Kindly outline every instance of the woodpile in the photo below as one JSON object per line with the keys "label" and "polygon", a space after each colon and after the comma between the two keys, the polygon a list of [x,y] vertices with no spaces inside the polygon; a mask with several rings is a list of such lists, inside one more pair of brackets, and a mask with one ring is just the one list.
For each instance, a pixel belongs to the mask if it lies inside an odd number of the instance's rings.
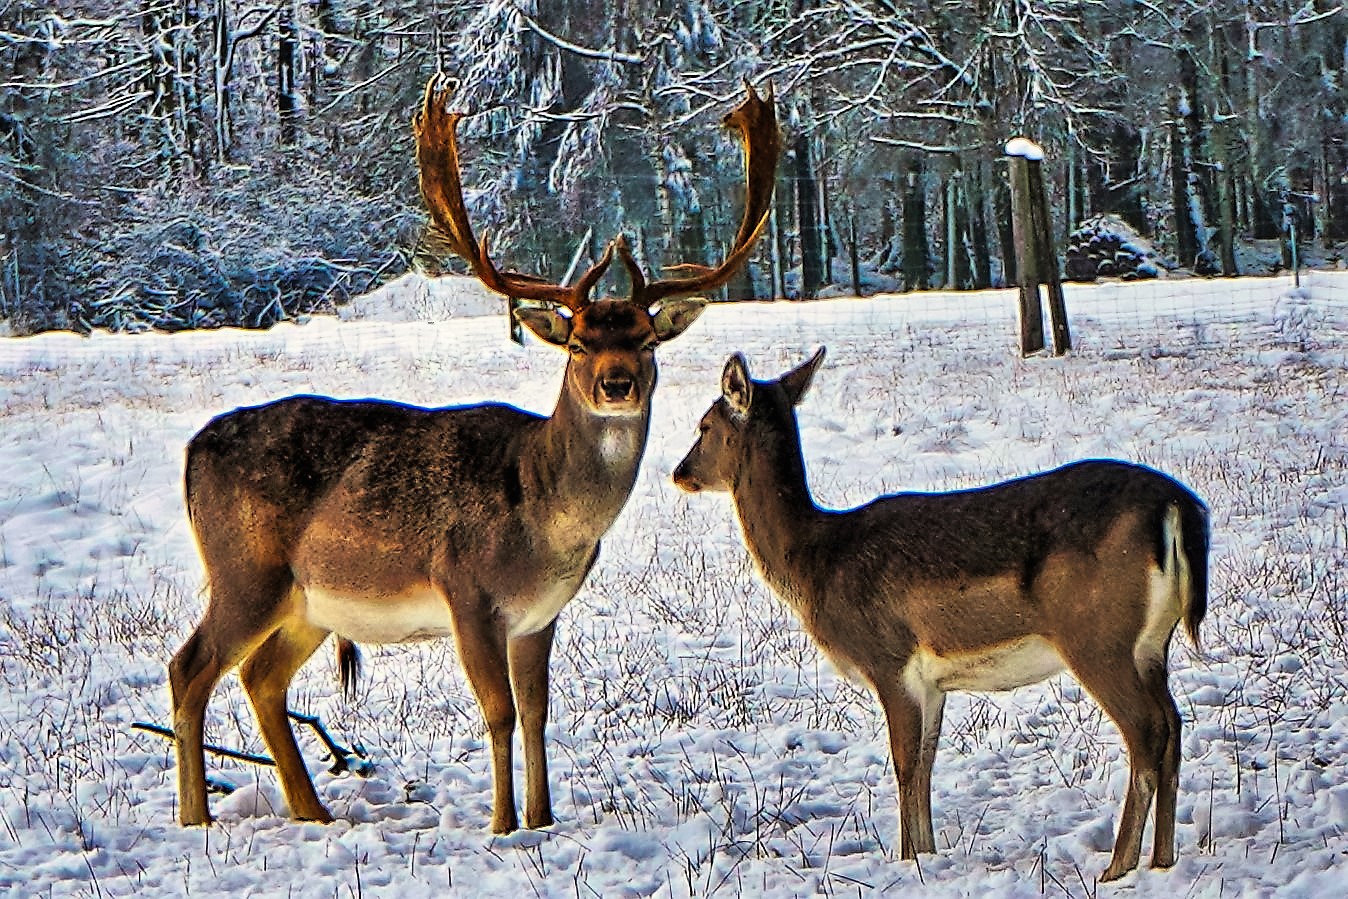
{"label": "woodpile", "polygon": [[1103,277],[1133,280],[1157,278],[1163,268],[1151,244],[1116,215],[1105,214],[1086,219],[1069,235],[1065,253],[1064,280],[1089,283]]}

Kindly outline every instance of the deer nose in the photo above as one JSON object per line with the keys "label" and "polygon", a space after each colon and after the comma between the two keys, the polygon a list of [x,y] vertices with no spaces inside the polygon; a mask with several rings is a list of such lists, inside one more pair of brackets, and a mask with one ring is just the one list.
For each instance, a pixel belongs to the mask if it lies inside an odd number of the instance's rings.
{"label": "deer nose", "polygon": [[673,473],[672,478],[675,484],[681,489],[687,492],[700,492],[702,488],[702,483],[692,475],[687,460],[679,464]]}
{"label": "deer nose", "polygon": [[615,402],[628,399],[633,395],[635,386],[632,378],[625,375],[608,376],[601,380],[600,385],[601,392],[607,401]]}

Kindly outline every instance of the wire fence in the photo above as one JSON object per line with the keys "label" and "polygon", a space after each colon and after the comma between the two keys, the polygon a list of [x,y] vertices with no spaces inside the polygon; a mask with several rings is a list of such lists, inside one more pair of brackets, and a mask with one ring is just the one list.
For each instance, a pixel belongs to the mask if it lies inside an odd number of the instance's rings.
{"label": "wire fence", "polygon": [[[1291,343],[1348,339],[1348,271],[1315,271],[1294,275],[1224,279],[1194,278],[1065,285],[1066,303],[1075,346],[1096,351],[1180,351],[1196,347],[1276,342]],[[338,318],[322,315],[260,331],[231,331],[227,342],[253,353],[317,351],[335,354],[380,351],[453,356],[465,349],[504,340],[508,332],[505,301],[466,277],[448,276],[432,280],[411,274],[349,304]],[[1017,331],[1017,290],[1007,288],[983,291],[930,291],[820,300],[735,303],[735,328],[755,332],[827,329],[831,340],[863,340],[903,328],[938,335],[968,330],[997,341],[1004,333],[1008,351],[1014,351]],[[61,359],[88,359],[112,352],[125,359],[194,356],[205,343],[219,343],[222,331],[162,333],[135,351],[138,335],[95,332],[88,337],[62,331],[0,340],[0,380],[20,376],[26,368],[59,376]],[[401,321],[409,327],[388,327]]]}

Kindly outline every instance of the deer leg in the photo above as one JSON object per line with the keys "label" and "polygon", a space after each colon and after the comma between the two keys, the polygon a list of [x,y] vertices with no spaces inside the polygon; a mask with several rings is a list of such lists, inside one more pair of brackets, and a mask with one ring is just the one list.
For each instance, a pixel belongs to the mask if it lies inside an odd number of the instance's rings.
{"label": "deer leg", "polygon": [[[914,786],[919,804],[919,818],[928,822],[928,827],[932,828],[931,792],[932,788],[931,784],[934,765],[943,719],[945,692],[933,689],[923,695],[921,700],[922,722],[922,732],[917,771],[917,781]],[[935,851],[933,832],[932,851]]]}
{"label": "deer leg", "polygon": [[1181,754],[1181,718],[1168,685],[1168,672],[1163,666],[1147,672],[1144,677],[1155,702],[1163,709],[1166,726],[1165,746],[1160,761],[1156,801],[1153,848],[1151,866],[1157,868],[1166,868],[1175,864],[1175,823]]}
{"label": "deer leg", "polygon": [[451,605],[457,647],[463,667],[483,714],[491,745],[494,793],[491,830],[499,834],[509,833],[519,828],[513,785],[512,740],[516,722],[516,710],[511,691],[506,632],[492,614],[490,597],[482,596],[479,603],[466,608]]}
{"label": "deer leg", "polygon": [[176,653],[169,665],[169,677],[178,772],[179,816],[183,826],[210,824],[211,819],[208,807],[203,744],[205,708],[215,685],[225,670],[220,658],[199,627]]}
{"label": "deer leg", "polygon": [[[898,791],[899,817],[900,859],[915,859],[918,852],[935,852],[934,836],[930,812],[930,767],[923,771],[923,706],[902,685],[877,687],[877,693],[886,717]],[[926,796],[919,795],[924,788],[928,791]]]}
{"label": "deer leg", "polygon": [[1160,778],[1162,761],[1166,753],[1170,728],[1165,711],[1139,676],[1131,655],[1114,663],[1107,662],[1108,653],[1095,651],[1087,664],[1069,664],[1083,686],[1098,702],[1119,728],[1127,750],[1130,770],[1129,782],[1111,862],[1101,877],[1102,882],[1118,879],[1138,866],[1143,830]]}
{"label": "deer leg", "polygon": [[263,739],[274,760],[291,817],[295,819],[331,823],[332,816],[320,801],[295,740],[287,715],[287,691],[293,676],[327,637],[328,632],[298,621],[290,621],[277,630],[244,660],[240,670],[240,678],[260,727]]}
{"label": "deer leg", "polygon": [[555,620],[537,633],[513,639],[509,644],[510,673],[515,699],[521,719],[526,780],[525,821],[529,828],[545,827],[553,823],[545,744],[545,729],[548,717],[549,661],[555,630]]}
{"label": "deer leg", "polygon": [[211,820],[207,803],[203,744],[205,709],[214,687],[220,678],[265,639],[274,627],[275,610],[288,585],[283,577],[260,576],[241,582],[254,585],[251,590],[235,589],[222,578],[210,577],[211,597],[204,619],[171,660],[168,668],[178,771],[179,817],[184,826],[209,824]]}

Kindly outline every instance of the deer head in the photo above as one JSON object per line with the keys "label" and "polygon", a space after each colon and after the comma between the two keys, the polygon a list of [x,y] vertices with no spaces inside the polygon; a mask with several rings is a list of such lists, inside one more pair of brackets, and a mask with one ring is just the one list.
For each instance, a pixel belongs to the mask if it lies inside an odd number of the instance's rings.
{"label": "deer head", "polygon": [[724,368],[721,383],[722,394],[700,420],[696,443],[672,474],[676,485],[688,492],[723,492],[732,490],[739,479],[742,464],[750,443],[761,445],[780,440],[784,428],[795,428],[793,409],[801,402],[826,352],[822,346],[809,360],[776,380],[756,381],[751,378],[745,357],[739,353],[732,355]]}
{"label": "deer head", "polygon": [[[532,275],[499,269],[489,255],[487,238],[476,239],[469,222],[460,181],[456,126],[463,114],[444,109],[450,90],[438,76],[429,81],[422,106],[413,121],[422,193],[432,217],[432,236],[467,261],[474,275],[489,290],[530,303],[514,311],[517,319],[540,339],[568,350],[570,356],[565,377],[567,393],[580,399],[592,413],[605,416],[645,414],[655,382],[654,348],[682,334],[702,313],[706,300],[689,296],[723,286],[746,261],[768,218],[780,142],[770,88],[764,100],[746,83],[746,99],[723,119],[725,125],[739,131],[744,149],[747,187],[743,219],[725,261],[714,267],[692,264],[677,265],[678,276],[648,281],[622,235],[610,243],[602,257],[570,287]],[[616,253],[631,276],[632,292],[629,298],[592,300],[590,294]]]}

